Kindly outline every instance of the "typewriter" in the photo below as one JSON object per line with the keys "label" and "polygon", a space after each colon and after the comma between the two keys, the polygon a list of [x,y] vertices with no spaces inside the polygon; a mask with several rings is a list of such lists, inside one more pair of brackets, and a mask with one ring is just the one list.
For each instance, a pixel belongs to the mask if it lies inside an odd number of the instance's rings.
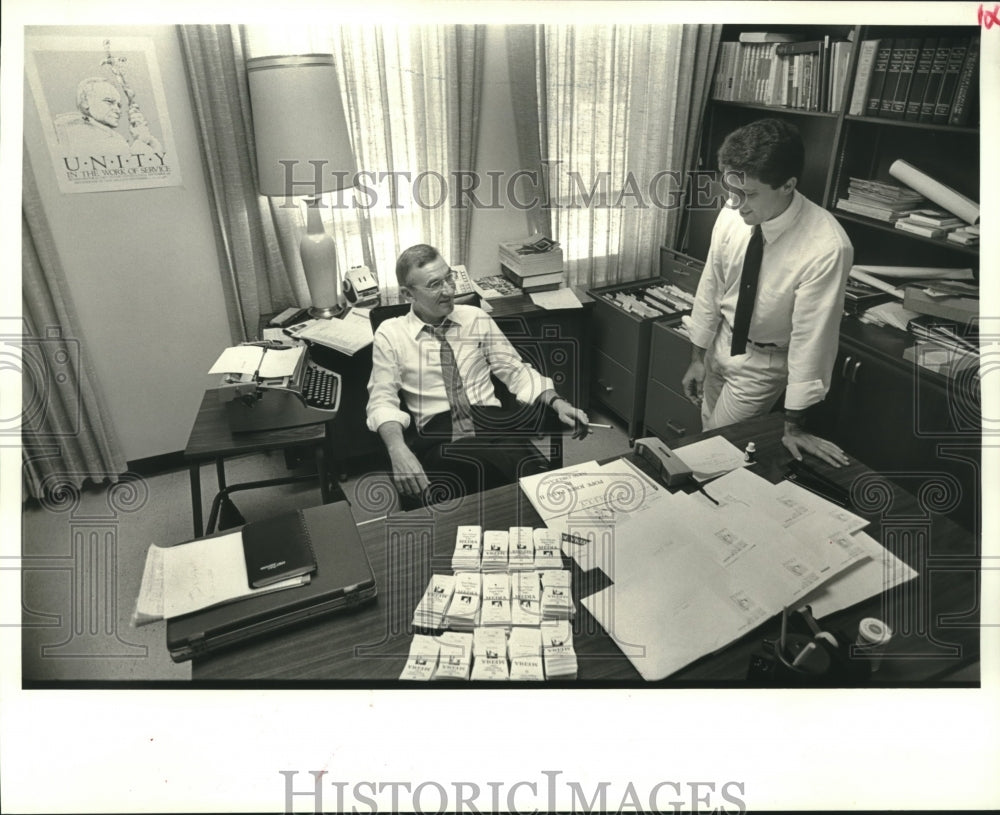
{"label": "typewriter", "polygon": [[230,427],[233,432],[252,432],[293,427],[330,421],[335,418],[340,404],[342,382],[340,374],[322,366],[310,358],[307,352],[302,354],[292,376],[276,380],[257,380],[251,383],[242,383],[235,388],[235,398],[225,403]]}

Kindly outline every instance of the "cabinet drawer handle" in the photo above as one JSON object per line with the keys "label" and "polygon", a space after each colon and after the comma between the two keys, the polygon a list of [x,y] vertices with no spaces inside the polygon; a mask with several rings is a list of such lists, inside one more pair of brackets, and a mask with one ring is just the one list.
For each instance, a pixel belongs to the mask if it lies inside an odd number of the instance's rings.
{"label": "cabinet drawer handle", "polygon": [[850,364],[852,360],[852,356],[848,355],[844,360],[841,371],[841,377],[845,379],[847,378],[847,369]]}
{"label": "cabinet drawer handle", "polygon": [[675,424],[669,420],[666,420],[666,424],[669,429],[673,432],[679,435],[686,435],[686,428],[679,426]]}
{"label": "cabinet drawer handle", "polygon": [[862,363],[859,359],[855,364],[852,370],[850,379],[852,383],[857,383],[857,374],[861,367]]}
{"label": "cabinet drawer handle", "polygon": [[610,394],[614,391],[613,387],[606,384],[602,380],[598,380],[598,384],[604,393]]}

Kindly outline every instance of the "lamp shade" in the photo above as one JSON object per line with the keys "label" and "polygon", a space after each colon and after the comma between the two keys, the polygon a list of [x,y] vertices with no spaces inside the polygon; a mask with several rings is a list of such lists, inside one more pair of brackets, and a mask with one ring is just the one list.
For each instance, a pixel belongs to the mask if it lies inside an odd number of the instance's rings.
{"label": "lamp shade", "polygon": [[249,58],[246,62],[256,148],[259,193],[268,196],[315,196],[353,186],[356,168],[332,53]]}

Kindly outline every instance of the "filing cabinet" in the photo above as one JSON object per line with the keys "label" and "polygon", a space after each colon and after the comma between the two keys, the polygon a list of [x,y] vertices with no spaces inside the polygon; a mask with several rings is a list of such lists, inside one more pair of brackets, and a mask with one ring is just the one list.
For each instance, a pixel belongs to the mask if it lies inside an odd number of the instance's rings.
{"label": "filing cabinet", "polygon": [[700,407],[689,401],[682,393],[681,380],[690,362],[691,348],[689,340],[677,330],[676,321],[653,323],[650,333],[649,377],[644,412],[644,435],[656,435],[669,445],[675,439],[701,430]]}
{"label": "filing cabinet", "polygon": [[[594,300],[591,328],[592,350],[592,396],[625,422],[630,440],[639,437],[646,426],[644,419],[651,390],[656,394],[653,405],[658,413],[663,402],[662,388],[671,381],[668,373],[651,380],[650,359],[652,329],[664,322],[674,322],[689,310],[702,268],[701,262],[663,246],[660,253],[660,276],[628,283],[591,289],[588,293]],[[675,406],[669,414],[670,422],[677,427],[696,427],[690,416]],[[690,357],[689,349],[680,351],[685,369]],[[660,356],[674,351],[664,346]],[[670,387],[679,389],[679,381]]]}

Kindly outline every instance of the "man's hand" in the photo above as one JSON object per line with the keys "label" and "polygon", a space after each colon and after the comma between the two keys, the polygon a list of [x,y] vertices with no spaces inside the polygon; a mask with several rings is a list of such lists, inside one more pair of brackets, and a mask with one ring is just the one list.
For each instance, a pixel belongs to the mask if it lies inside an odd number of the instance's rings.
{"label": "man's hand", "polygon": [[702,404],[704,380],[706,375],[704,363],[700,360],[693,359],[690,364],[682,379],[682,387],[684,395],[694,404],[698,405]]}
{"label": "man's hand", "polygon": [[786,448],[790,451],[794,458],[801,461],[804,453],[809,453],[838,468],[849,463],[849,459],[837,445],[830,441],[808,433],[795,424],[786,421],[782,441]]}
{"label": "man's hand", "polygon": [[400,494],[417,497],[430,483],[422,465],[410,449],[405,445],[396,446],[389,452],[393,470],[393,479],[395,487]]}
{"label": "man's hand", "polygon": [[552,405],[553,409],[562,423],[573,429],[572,437],[575,439],[583,439],[590,433],[589,424],[589,418],[585,412],[575,407],[566,400],[559,397]]}

